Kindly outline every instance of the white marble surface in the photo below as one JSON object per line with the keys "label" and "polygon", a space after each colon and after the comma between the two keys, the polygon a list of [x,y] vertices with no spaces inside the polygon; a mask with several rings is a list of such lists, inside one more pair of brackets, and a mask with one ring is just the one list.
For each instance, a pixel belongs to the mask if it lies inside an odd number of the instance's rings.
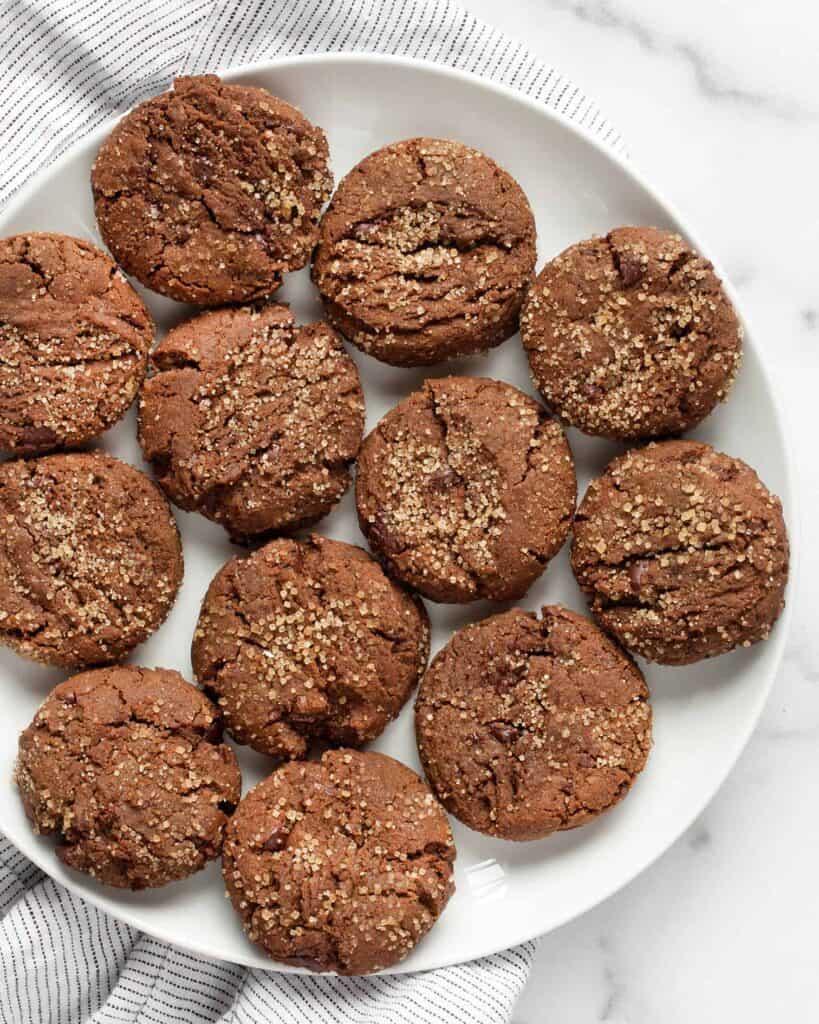
{"label": "white marble surface", "polygon": [[797,457],[801,507],[801,564],[786,658],[760,725],[730,778],[701,818],[660,861],[620,893],[580,919],[540,940],[533,976],[516,1010],[514,1024],[660,1024],[819,1020],[819,949],[814,932],[819,913],[819,816],[816,797],[819,772],[819,464],[815,411],[819,392],[819,89],[815,59],[819,46],[819,8],[803,0],[692,0],[682,4],[645,0],[465,0],[469,10],[521,40],[593,95],[624,136],[632,159],[710,243],[737,288],[786,399]]}

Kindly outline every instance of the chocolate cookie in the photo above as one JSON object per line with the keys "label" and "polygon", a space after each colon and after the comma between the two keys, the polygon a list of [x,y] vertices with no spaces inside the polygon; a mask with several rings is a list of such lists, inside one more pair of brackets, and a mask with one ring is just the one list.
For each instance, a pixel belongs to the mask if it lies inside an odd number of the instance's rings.
{"label": "chocolate cookie", "polygon": [[0,642],[37,661],[69,667],[83,667],[117,661],[157,629],[170,609],[182,579],[183,565],[179,534],[164,497],[150,479],[130,465],[98,452],[50,455],[36,460],[14,460],[0,466]]}
{"label": "chocolate cookie", "polygon": [[671,441],[630,452],[612,462],[602,476],[590,485],[576,516],[572,554],[572,568],[598,622],[631,650],[652,661],[668,664],[687,664],[765,639],[782,609],[788,570],[788,542],[780,500],[768,492],[752,469],[739,460],[717,452],[708,445],[690,441]]}
{"label": "chocolate cookie", "polygon": [[574,464],[564,433],[539,404],[507,383],[481,378],[451,377],[428,381],[385,416],[363,443],[358,465],[356,492],[359,522],[369,542],[391,573],[436,602],[466,602],[479,599],[508,600],[522,596],[562,545],[570,527],[576,495]]}
{"label": "chocolate cookie", "polygon": [[63,682],[52,691],[20,738],[16,779],[27,816],[37,832],[58,836],[57,856],[67,865],[109,885],[132,889],[153,888],[191,875],[220,854],[227,819],[239,801],[241,786],[240,771],[233,751],[221,741],[222,729],[218,711],[201,693],[174,671],[123,666],[86,671]]}
{"label": "chocolate cookie", "polygon": [[235,539],[309,525],[326,515],[350,485],[350,466],[358,451],[364,427],[364,401],[357,370],[334,331],[321,323],[298,328],[287,306],[270,305],[257,308],[226,308],[203,313],[171,330],[151,356],[153,373],[142,390],[138,439],[166,495],[182,508],[198,511],[223,525]]}
{"label": "chocolate cookie", "polygon": [[404,765],[378,752],[328,751],[319,762],[289,763],[246,794],[228,827],[223,854],[223,872],[228,892],[250,939],[262,947],[273,959],[315,970],[331,970],[345,975],[369,973],[389,967],[405,957],[437,920],[452,893],[455,850],[446,816],[424,783]]}
{"label": "chocolate cookie", "polygon": [[390,581],[369,554],[357,547],[314,535],[304,542],[280,538],[245,558],[232,559],[215,577],[205,597],[191,650],[195,676],[223,709],[228,729],[237,740],[271,756],[289,759],[305,757],[312,738],[322,738],[334,744],[357,746],[375,738],[404,705],[426,666],[429,648],[428,620],[421,602]]}
{"label": "chocolate cookie", "polygon": [[85,241],[58,234],[33,233],[0,240],[0,449],[26,455],[64,446],[76,446],[105,431],[125,414],[145,376],[147,356],[153,337],[153,323],[144,305],[108,256]]}
{"label": "chocolate cookie", "polygon": [[447,809],[471,828],[508,840],[531,840],[587,823],[623,798],[646,762],[651,744],[651,710],[642,673],[628,656],[588,620],[560,606],[544,606],[540,617],[517,608],[459,630],[434,660],[422,681],[415,707],[416,732],[421,759],[430,784]]}
{"label": "chocolate cookie", "polygon": [[486,155],[454,141],[416,138],[389,145],[365,158],[342,180],[321,222],[320,239],[314,256],[313,276],[323,298],[328,318],[361,349],[385,362],[399,366],[426,365],[490,349],[515,333],[523,297],[533,274],[535,258],[535,224],[528,200],[515,180]]}
{"label": "chocolate cookie", "polygon": [[147,286],[173,299],[205,305],[247,301],[268,295],[281,284],[282,273],[305,266],[316,239],[318,216],[332,188],[326,137],[294,107],[260,88],[224,84],[214,75],[176,78],[173,89],[143,103],[122,119],[100,149],[91,174],[96,213],[103,240],[123,267]]}
{"label": "chocolate cookie", "polygon": [[728,393],[740,362],[742,331],[735,312],[712,266],[676,234],[645,227],[624,227],[570,247],[544,267],[531,288],[521,318],[521,333],[535,383],[556,415],[587,433],[622,440],[648,439],[683,432],[701,421]]}

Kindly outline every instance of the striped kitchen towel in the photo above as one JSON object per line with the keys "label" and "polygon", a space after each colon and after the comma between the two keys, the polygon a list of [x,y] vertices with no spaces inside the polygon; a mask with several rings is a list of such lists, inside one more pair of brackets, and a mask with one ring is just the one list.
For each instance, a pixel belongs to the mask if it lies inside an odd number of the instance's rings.
{"label": "striped kitchen towel", "polygon": [[[104,119],[169,86],[175,74],[214,71],[271,57],[321,51],[375,51],[432,60],[480,75],[513,88],[576,121],[620,151],[620,136],[581,91],[511,40],[447,0],[45,0],[0,0],[0,145],[0,207],[32,176]],[[452,1024],[507,1021],[532,965],[533,943],[474,962],[426,973],[358,979],[286,975],[205,961],[155,940],[91,907],[41,873],[0,836],[0,1024],[239,1024],[352,1022],[359,1024]]]}

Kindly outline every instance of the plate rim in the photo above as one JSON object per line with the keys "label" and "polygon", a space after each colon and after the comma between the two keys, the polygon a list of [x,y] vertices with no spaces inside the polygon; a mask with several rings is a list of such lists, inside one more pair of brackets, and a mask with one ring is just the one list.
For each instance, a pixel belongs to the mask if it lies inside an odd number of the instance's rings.
{"label": "plate rim", "polygon": [[[526,943],[567,925],[625,888],[672,847],[706,809],[735,768],[759,722],[780,669],[790,630],[794,594],[799,577],[802,522],[794,456],[793,428],[767,352],[754,340],[756,335],[734,287],[699,234],[671,201],[642,175],[622,151],[618,151],[584,125],[578,124],[571,117],[512,87],[469,71],[426,59],[368,51],[338,51],[278,57],[195,74],[216,74],[228,83],[249,75],[279,72],[290,67],[337,64],[382,65],[428,73],[500,95],[548,119],[593,148],[651,198],[692,244],[712,262],[745,329],[743,344],[751,349],[758,362],[784,448],[782,498],[788,532],[790,559],[785,606],[766,647],[774,646],[771,665],[765,684],[755,698],[745,727],[736,737],[722,774],[713,781],[694,811],[682,817],[657,847],[636,860],[613,886],[578,903],[547,926],[545,932],[537,923],[529,926],[516,944]],[[312,972],[271,960],[263,965],[249,959],[229,961],[193,941],[184,944],[159,928],[145,927],[144,921],[134,919],[129,907],[110,908],[104,887],[97,896],[69,878],[55,878],[51,870],[54,859],[44,847],[35,846],[35,853],[21,847],[0,821],[0,832],[26,857],[58,884],[104,913],[167,944],[213,962],[237,962],[252,969],[291,974],[307,974]],[[88,147],[104,137],[133,106],[112,115],[66,148],[56,159],[35,173],[11,198],[0,214],[0,235],[4,235],[5,225],[36,192],[44,176],[57,175],[78,149]],[[455,953],[423,971],[440,969],[492,956],[509,948],[502,942],[478,954],[462,957]],[[379,974],[401,974],[419,971],[403,961]]]}

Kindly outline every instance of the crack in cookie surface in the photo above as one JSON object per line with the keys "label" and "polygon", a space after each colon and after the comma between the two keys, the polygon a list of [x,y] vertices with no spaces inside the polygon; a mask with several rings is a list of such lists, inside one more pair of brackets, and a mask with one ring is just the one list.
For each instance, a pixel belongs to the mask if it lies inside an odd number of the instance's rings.
{"label": "crack in cookie surface", "polygon": [[515,181],[485,155],[449,140],[414,139],[388,146],[364,159],[341,183],[322,221],[319,244],[314,259],[313,274],[332,322],[364,351],[394,365],[424,365],[496,346],[517,330],[517,317],[534,265],[534,222],[526,198]]}
{"label": "crack in cookie surface", "polygon": [[434,660],[424,678],[415,705],[416,734],[426,775],[444,806],[471,828],[508,839],[529,840],[585,823],[619,802],[645,764],[651,744],[651,713],[645,681],[635,663],[587,619],[556,605],[543,608],[541,618],[517,608],[458,631]]}
{"label": "crack in cookie surface", "polygon": [[356,499],[361,529],[392,573],[434,600],[459,601],[487,598],[499,600],[522,595],[563,543],[571,523],[576,488],[571,453],[560,426],[549,419],[542,407],[509,384],[480,378],[444,378],[430,381],[385,416],[361,447],[356,484]]}
{"label": "crack in cookie surface", "polygon": [[272,756],[285,759],[305,757],[313,739],[356,747],[376,737],[404,705],[425,667],[429,648],[428,620],[422,603],[387,578],[377,563],[360,548],[314,535],[306,541],[276,540],[244,559],[235,559],[222,569],[207,592],[194,638],[192,659],[197,680],[211,691],[225,714],[228,727],[237,740]]}
{"label": "crack in cookie surface", "polygon": [[126,413],[144,377],[154,330],[149,313],[109,257],[85,241],[57,234],[35,233],[11,237],[0,242],[0,448],[24,455],[80,444],[108,429]]}
{"label": "crack in cookie surface", "polygon": [[603,475],[591,484],[576,516],[572,554],[572,568],[597,620],[630,649],[651,660],[681,665],[766,639],[782,608],[788,569],[788,543],[781,505],[746,464],[694,441],[669,441],[629,453],[612,462]]}
{"label": "crack in cookie surface", "polygon": [[148,100],[123,119],[100,149],[92,175],[97,216],[105,242],[125,268],[149,287],[178,300],[207,305],[256,299],[270,294],[281,282],[282,273],[305,265],[316,238],[319,212],[332,187],[326,138],[297,109],[259,88],[223,84],[215,75],[177,78],[173,91]]}
{"label": "crack in cookie surface", "polygon": [[742,329],[712,265],[690,248],[679,236],[652,228],[625,227],[570,247],[543,268],[530,290],[521,318],[522,337],[536,386],[557,415],[585,432],[622,440],[669,436],[695,426],[728,394],[740,364]]}
{"label": "crack in cookie surface", "polygon": [[78,674],[54,689],[21,737],[15,776],[27,814],[38,832],[57,834],[59,859],[106,884],[135,889],[158,886],[194,873],[219,854],[229,810],[239,802],[240,772],[232,751],[222,743],[219,712],[204,696],[175,672],[126,666]]}

